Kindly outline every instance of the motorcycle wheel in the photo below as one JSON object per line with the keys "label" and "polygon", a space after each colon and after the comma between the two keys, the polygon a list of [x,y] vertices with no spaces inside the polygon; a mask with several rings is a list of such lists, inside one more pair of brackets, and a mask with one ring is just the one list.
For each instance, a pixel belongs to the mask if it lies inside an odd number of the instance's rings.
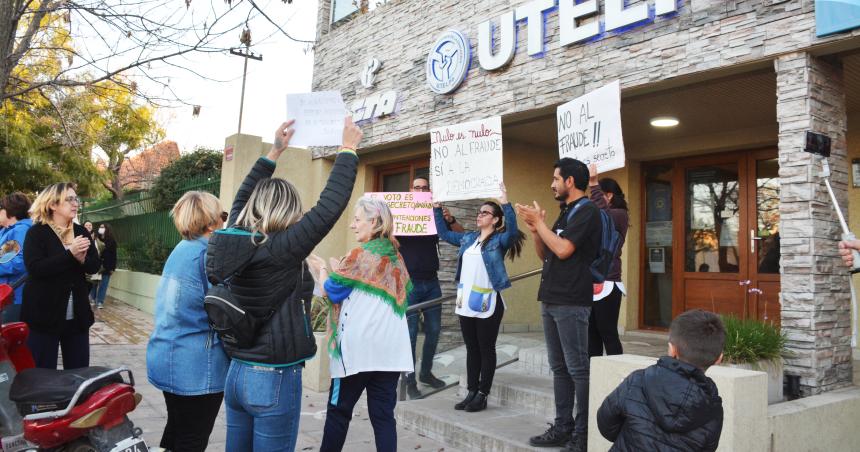
{"label": "motorcycle wheel", "polygon": [[78,439],[61,450],[64,452],[98,452],[97,450],[87,438]]}

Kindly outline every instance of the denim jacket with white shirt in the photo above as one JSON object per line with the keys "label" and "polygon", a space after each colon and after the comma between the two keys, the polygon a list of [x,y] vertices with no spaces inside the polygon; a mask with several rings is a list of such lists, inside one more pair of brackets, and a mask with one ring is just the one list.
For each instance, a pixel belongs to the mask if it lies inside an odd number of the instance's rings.
{"label": "denim jacket with white shirt", "polygon": [[189,396],[223,392],[229,361],[216,334],[209,327],[207,315],[203,307],[203,300],[209,285],[205,273],[205,261],[208,239],[201,237],[193,240],[182,240],[174,249],[166,261],[155,299],[155,325],[147,347],[147,372],[149,381],[160,390],[178,395]]}
{"label": "denim jacket with white shirt", "polygon": [[[516,215],[510,203],[501,205],[506,229],[504,232],[492,234],[485,246],[482,246],[482,257],[494,291],[500,291],[512,287],[504,263],[505,254],[513,245],[518,235],[518,229]],[[440,239],[459,247],[458,258],[458,265],[455,280],[459,282],[461,270],[463,253],[480,237],[480,231],[476,231],[461,233],[449,230],[445,222],[441,208],[434,208],[434,214],[437,232]]]}

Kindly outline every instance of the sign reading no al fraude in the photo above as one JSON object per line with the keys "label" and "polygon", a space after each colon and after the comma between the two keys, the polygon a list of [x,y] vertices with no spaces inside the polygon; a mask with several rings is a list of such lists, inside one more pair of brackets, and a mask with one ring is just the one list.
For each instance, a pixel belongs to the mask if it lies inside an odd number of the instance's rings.
{"label": "sign reading no al fraude", "polygon": [[559,158],[570,157],[588,164],[595,163],[600,173],[624,167],[625,157],[620,114],[620,84],[618,80],[577,98],[558,107],[557,113]]}

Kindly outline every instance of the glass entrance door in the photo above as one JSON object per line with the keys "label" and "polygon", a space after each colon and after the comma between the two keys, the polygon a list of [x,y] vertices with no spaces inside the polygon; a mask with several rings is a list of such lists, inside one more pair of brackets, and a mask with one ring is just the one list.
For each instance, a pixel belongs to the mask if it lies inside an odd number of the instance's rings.
{"label": "glass entrance door", "polygon": [[[776,152],[768,150],[686,159],[660,165],[646,165],[644,172],[645,204],[643,290],[641,324],[647,328],[667,328],[672,318],[687,310],[702,309],[719,313],[779,322],[779,184]],[[661,210],[656,206],[669,204],[669,210]]]}

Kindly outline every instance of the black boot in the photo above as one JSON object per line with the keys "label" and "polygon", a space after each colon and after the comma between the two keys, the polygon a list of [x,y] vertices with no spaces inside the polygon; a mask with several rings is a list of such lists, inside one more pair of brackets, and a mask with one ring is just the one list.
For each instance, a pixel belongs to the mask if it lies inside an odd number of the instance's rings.
{"label": "black boot", "polygon": [[465,398],[454,406],[455,410],[464,410],[464,409],[475,397],[477,393],[477,391],[469,391]]}
{"label": "black boot", "polygon": [[475,396],[465,407],[465,412],[477,412],[486,409],[487,405],[487,394],[481,393],[483,392],[478,392]]}
{"label": "black boot", "polygon": [[423,396],[419,390],[416,383],[414,382],[410,382],[412,383],[407,383],[407,393],[409,397],[409,398],[414,400],[423,398]]}

